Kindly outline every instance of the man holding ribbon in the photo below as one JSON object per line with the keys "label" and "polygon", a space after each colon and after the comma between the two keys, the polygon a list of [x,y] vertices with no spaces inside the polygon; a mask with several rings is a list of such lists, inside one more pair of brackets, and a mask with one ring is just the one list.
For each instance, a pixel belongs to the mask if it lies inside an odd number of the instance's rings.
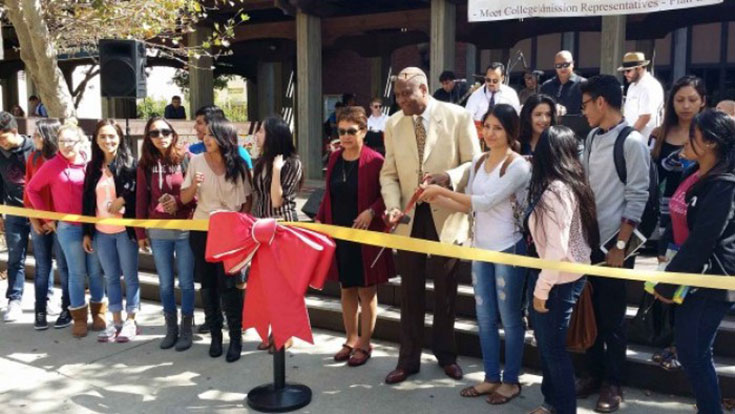
{"label": "man holding ribbon", "polygon": [[[396,226],[396,234],[429,240],[461,244],[468,239],[468,220],[465,214],[452,212],[442,207],[418,204],[412,209],[409,201],[422,182],[429,182],[461,191],[466,184],[471,160],[480,152],[477,134],[471,115],[461,107],[438,101],[430,96],[426,74],[419,68],[409,67],[402,70],[395,79],[396,100],[401,109],[387,120],[384,134],[386,154],[380,177],[383,198],[386,206],[386,220],[390,226]],[[460,380],[464,374],[456,362],[457,351],[454,336],[455,304],[458,260],[401,251],[398,255],[398,269],[401,276],[401,333],[399,358],[396,369],[389,373],[385,380],[389,384],[399,383],[419,371],[424,329],[425,303],[425,283],[428,274],[434,279],[434,313],[432,339],[432,349],[440,365],[448,376]],[[404,214],[409,219],[408,224],[397,224]]]}

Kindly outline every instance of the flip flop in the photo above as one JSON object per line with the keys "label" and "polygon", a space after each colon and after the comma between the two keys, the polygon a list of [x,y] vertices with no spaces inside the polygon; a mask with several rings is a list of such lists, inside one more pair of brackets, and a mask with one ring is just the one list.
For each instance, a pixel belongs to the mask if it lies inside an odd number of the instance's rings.
{"label": "flip flop", "polygon": [[[475,398],[483,395],[487,395],[493,393],[502,383],[486,383],[492,385],[487,391],[481,392],[477,390],[476,386],[470,386],[465,388],[460,391],[460,396],[467,398]],[[482,384],[477,384],[480,385]]]}
{"label": "flip flop", "polygon": [[486,400],[488,404],[495,405],[501,405],[506,404],[514,399],[520,395],[522,388],[521,384],[512,384],[518,386],[518,390],[510,396],[505,396],[498,393],[496,389]]}

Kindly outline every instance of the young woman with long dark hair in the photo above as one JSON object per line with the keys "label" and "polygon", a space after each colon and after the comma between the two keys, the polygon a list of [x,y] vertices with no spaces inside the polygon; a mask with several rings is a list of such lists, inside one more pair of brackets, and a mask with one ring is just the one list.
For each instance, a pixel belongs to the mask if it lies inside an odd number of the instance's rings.
{"label": "young woman with long dark hair", "polygon": [[[223,210],[249,212],[251,205],[250,195],[252,191],[250,171],[238,154],[237,131],[234,125],[224,119],[217,118],[210,120],[207,133],[204,138],[205,152],[194,156],[190,161],[184,181],[181,185],[181,203],[187,205],[197,196],[197,205],[193,215],[193,219],[208,219],[212,211]],[[222,355],[222,310],[219,303],[222,302],[227,317],[230,339],[226,360],[231,363],[239,359],[242,349],[242,321],[243,293],[236,285],[236,278],[226,275],[223,263],[211,263],[206,261],[205,256],[207,241],[207,232],[192,230],[189,234],[189,241],[194,257],[194,271],[199,275],[201,282],[201,295],[204,305],[206,323],[210,329],[211,339],[209,355],[214,358]]]}
{"label": "young woman with long dark hair", "polygon": [[[74,120],[67,120],[60,128],[58,134],[58,143],[59,151],[55,157],[45,162],[27,185],[27,194],[33,208],[40,210],[51,210],[62,213],[75,214],[82,214],[82,201],[88,155],[82,150],[87,138]],[[87,253],[83,247],[83,229],[80,223],[58,221],[45,223],[56,233],[68,266],[69,276],[69,296],[70,302],[69,311],[73,320],[72,335],[76,337],[85,337],[88,332],[87,320],[90,306],[92,309],[92,329],[100,331],[106,328],[103,310],[105,306],[104,299],[105,291],[101,268],[97,254]],[[89,276],[90,305],[87,304],[85,294],[85,282]],[[44,198],[43,190],[51,191],[51,200]]]}
{"label": "young woman with long dark hair", "polygon": [[[264,121],[261,127],[256,133],[256,141],[261,150],[261,155],[254,166],[253,187],[253,215],[260,218],[275,218],[287,221],[298,221],[298,215],[296,209],[296,197],[304,179],[302,165],[295,148],[293,136],[287,123],[278,116],[270,116]],[[258,349],[262,350],[269,349],[272,341],[259,343]],[[291,346],[290,340],[285,344],[287,348]]]}
{"label": "young woman with long dark hair", "polygon": [[[184,205],[181,200],[181,185],[184,179],[188,162],[187,155],[178,150],[179,136],[168,121],[160,117],[153,117],[146,123],[137,172],[136,207],[136,217],[143,219],[191,219],[195,204],[191,203]],[[194,259],[189,242],[189,232],[184,230],[146,229],[136,228],[139,247],[143,249],[151,248],[159,280],[161,301],[163,306],[166,328],[166,334],[159,346],[162,350],[175,347],[178,352],[191,348],[193,336],[192,330],[194,307]],[[181,323],[179,327],[174,291],[174,265],[175,261],[178,269],[179,286],[181,290]]]}
{"label": "young woman with long dark hair", "polygon": [[[484,249],[526,255],[526,245],[521,232],[520,221],[530,175],[530,165],[518,152],[518,131],[519,119],[514,108],[506,104],[498,104],[483,116],[483,139],[489,151],[479,155],[472,161],[466,193],[460,193],[435,185],[425,186],[421,200],[439,204],[445,207],[472,214],[474,220],[472,245]],[[523,292],[526,281],[527,268],[478,261],[472,263],[472,277],[476,300],[476,311],[485,372],[484,382],[461,390],[462,397],[475,397],[488,394],[487,402],[494,405],[505,404],[521,394],[521,386],[518,379],[520,372],[523,351],[524,329],[521,312]],[[505,333],[505,367],[501,378],[499,320]]]}
{"label": "young woman with long dark hair", "polygon": [[[735,197],[735,120],[723,113],[711,110],[705,110],[694,117],[690,138],[685,148],[686,154],[698,164],[698,181],[692,185],[686,193],[685,199],[687,206],[685,217],[671,216],[678,226],[684,220],[689,234],[666,268],[666,272],[702,273],[724,277],[735,275],[735,260],[731,252],[735,249],[735,221],[732,217],[732,208]],[[676,307],[674,331],[676,348],[679,360],[693,388],[698,412],[710,414],[722,413],[720,388],[713,360],[713,346],[719,325],[735,302],[735,290],[699,288],[688,292],[681,305]],[[666,303],[670,303],[677,286],[668,284],[656,284],[654,296]]]}
{"label": "young woman with long dark hair", "polygon": [[[121,226],[102,224],[84,224],[84,247],[88,254],[97,253],[103,269],[108,297],[108,307],[113,317],[113,323],[98,335],[98,342],[127,342],[135,338],[139,330],[134,318],[140,307],[140,293],[138,275],[138,247],[134,228]],[[97,122],[92,144],[92,157],[86,171],[83,200],[83,214],[103,218],[135,218],[135,196],[137,163],[134,158],[120,126],[113,119],[105,119]],[[125,279],[126,321],[122,319],[123,302],[121,276]],[[105,312],[102,308],[101,313],[104,318]]]}
{"label": "young woman with long dark hair", "polygon": [[[536,146],[529,189],[529,204],[525,226],[530,233],[539,257],[546,260],[590,263],[591,249],[599,246],[599,235],[593,194],[578,156],[578,142],[573,131],[565,126],[552,126],[543,132]],[[543,374],[542,389],[544,404],[531,413],[537,414],[575,414],[576,410],[574,371],[570,357],[566,349],[566,337],[572,311],[586,281],[583,275],[566,273],[544,269],[539,272],[531,272],[529,286],[533,293],[533,310],[531,314],[534,331],[540,353]]]}
{"label": "young woman with long dark hair", "polygon": [[[46,220],[31,218],[31,236],[36,264],[36,271],[34,280],[35,294],[35,316],[34,329],[39,330],[48,329],[47,318],[47,303],[52,300],[53,274],[52,254],[56,256],[57,267],[59,271],[62,293],[61,310],[54,326],[58,329],[71,325],[71,317],[68,310],[69,305],[68,272],[67,264],[55,233],[49,225]],[[58,119],[50,118],[42,118],[36,122],[36,130],[33,136],[35,151],[31,153],[26,165],[25,182],[29,183],[35,174],[45,162],[55,157],[58,151],[58,132],[61,125]],[[50,190],[47,188],[41,191],[42,196],[49,206],[53,206]],[[24,207],[33,208],[26,190],[24,194]]]}
{"label": "young woman with long dark hair", "polygon": [[533,155],[540,137],[544,130],[550,126],[557,124],[556,102],[550,96],[542,94],[534,94],[528,98],[522,108],[520,115],[520,119],[519,140],[521,145],[520,154],[526,156]]}

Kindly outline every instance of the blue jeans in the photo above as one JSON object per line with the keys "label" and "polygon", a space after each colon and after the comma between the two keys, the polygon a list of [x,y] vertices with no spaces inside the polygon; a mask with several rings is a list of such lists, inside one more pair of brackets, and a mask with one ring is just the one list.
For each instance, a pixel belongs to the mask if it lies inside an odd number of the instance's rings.
{"label": "blue jeans", "polygon": [[176,313],[177,309],[174,294],[174,259],[178,267],[179,286],[182,294],[181,315],[193,316],[194,306],[194,259],[188,239],[188,232],[180,232],[186,237],[175,239],[157,239],[151,238],[150,242],[160,285],[160,297],[165,313]]}
{"label": "blue jeans", "polygon": [[[472,262],[472,277],[475,294],[476,312],[481,346],[483,357],[486,382],[500,382],[500,348],[499,321],[501,321],[505,332],[505,367],[502,377],[502,383],[517,384],[520,371],[523,352],[525,331],[522,320],[522,300],[527,268],[483,262]],[[522,240],[514,246],[504,251],[505,253],[526,254],[526,243]]]}
{"label": "blue jeans", "polygon": [[69,287],[70,307],[75,308],[84,307],[86,303],[85,294],[85,282],[88,275],[89,279],[90,299],[93,302],[103,302],[105,291],[103,278],[99,260],[97,254],[88,254],[84,251],[82,246],[83,238],[83,230],[81,225],[76,225],[64,222],[58,222],[57,227],[57,236],[69,269]]}
{"label": "blue jeans", "polygon": [[681,306],[676,307],[675,316],[675,342],[678,358],[691,384],[696,400],[698,412],[702,414],[717,414],[722,413],[720,389],[714,365],[712,350],[718,327],[733,303],[704,298],[690,293]]}
{"label": "blue jeans", "polygon": [[[577,409],[576,404],[574,368],[569,354],[566,349],[566,337],[573,309],[586,283],[586,277],[576,281],[554,286],[549,293],[546,303],[547,313],[538,313],[532,309],[531,316],[541,360],[543,378],[541,389],[544,399],[544,405],[555,410],[557,414],[575,414]],[[531,272],[529,287],[529,297],[532,298],[539,272],[535,270]]]}
{"label": "blue jeans", "polygon": [[38,234],[31,227],[31,238],[33,245],[33,250],[36,263],[36,268],[34,284],[35,290],[35,312],[46,311],[47,298],[52,298],[54,273],[53,268],[52,255],[56,255],[57,268],[59,272],[61,289],[62,289],[62,308],[67,309],[69,305],[68,272],[67,264],[55,233],[49,234]]}
{"label": "blue jeans", "polygon": [[126,231],[110,234],[96,231],[93,240],[94,249],[101,262],[107,289],[108,301],[108,308],[110,312],[122,312],[122,289],[120,278],[124,276],[126,291],[126,313],[133,314],[140,309],[140,290],[138,274],[138,246],[136,241],[131,239]]}
{"label": "blue jeans", "polygon": [[25,260],[27,251],[30,228],[30,223],[28,218],[6,215],[4,221],[5,229],[6,243],[8,250],[8,266],[7,270],[8,278],[8,288],[6,292],[6,297],[9,301],[14,300],[20,301],[23,294],[25,278]]}

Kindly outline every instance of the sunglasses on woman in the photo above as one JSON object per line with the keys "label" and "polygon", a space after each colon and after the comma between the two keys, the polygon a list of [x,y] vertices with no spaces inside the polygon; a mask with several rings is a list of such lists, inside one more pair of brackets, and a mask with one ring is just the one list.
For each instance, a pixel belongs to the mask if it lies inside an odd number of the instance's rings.
{"label": "sunglasses on woman", "polygon": [[171,135],[173,130],[169,129],[162,129],[160,130],[153,130],[149,131],[149,136],[152,138],[160,138],[161,136],[166,137]]}
{"label": "sunglasses on woman", "polygon": [[354,128],[350,128],[348,129],[338,129],[338,135],[341,136],[349,135],[354,136],[359,132],[359,129]]}

